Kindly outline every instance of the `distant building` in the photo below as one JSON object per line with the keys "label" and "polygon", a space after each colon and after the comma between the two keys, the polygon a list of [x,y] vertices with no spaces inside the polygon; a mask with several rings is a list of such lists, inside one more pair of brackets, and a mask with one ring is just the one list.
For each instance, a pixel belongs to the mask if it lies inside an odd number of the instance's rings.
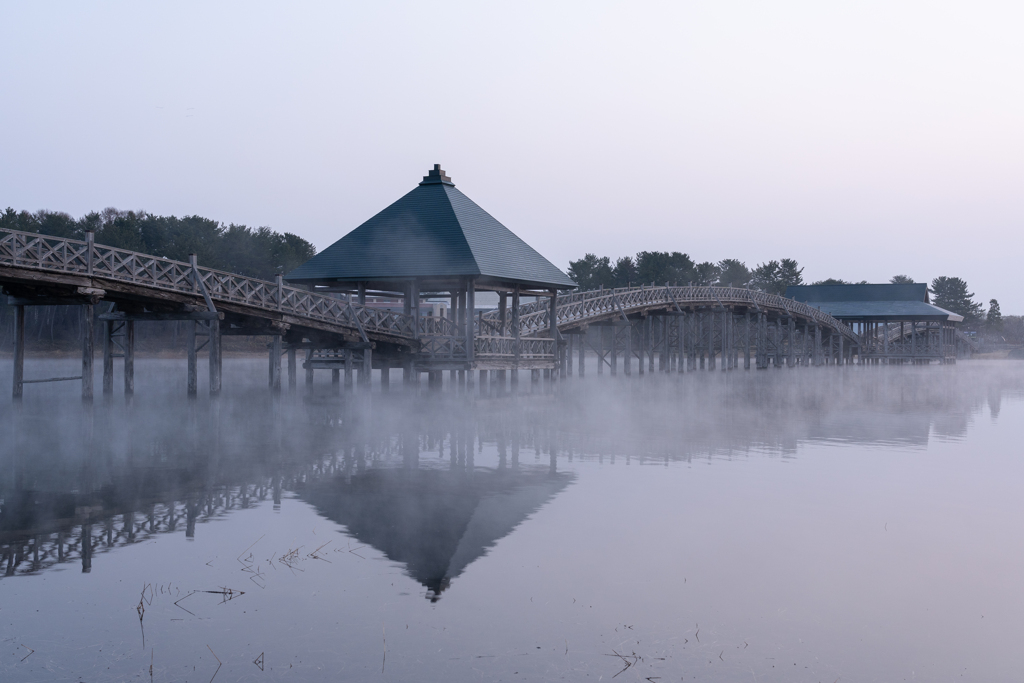
{"label": "distant building", "polygon": [[969,341],[955,328],[964,318],[930,303],[926,283],[905,284],[811,285],[789,286],[784,296],[815,307],[852,327],[861,338],[860,358],[870,361],[888,363],[926,363],[932,361],[951,362],[969,351]]}

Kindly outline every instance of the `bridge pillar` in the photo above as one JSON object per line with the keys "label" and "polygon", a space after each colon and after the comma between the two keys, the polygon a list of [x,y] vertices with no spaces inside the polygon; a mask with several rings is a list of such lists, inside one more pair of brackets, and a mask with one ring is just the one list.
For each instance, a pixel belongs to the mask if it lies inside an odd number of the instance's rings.
{"label": "bridge pillar", "polygon": [[[208,345],[209,350],[208,353],[210,388],[210,392],[211,396],[218,396],[221,390],[222,376],[222,342],[220,330],[220,321],[218,318],[208,321],[209,330]],[[128,353],[126,349],[126,358]]]}
{"label": "bridge pillar", "polygon": [[814,336],[815,362],[815,366],[821,366],[823,363],[823,356],[821,344],[822,340],[821,329],[819,325],[815,322],[814,327]]}
{"label": "bridge pillar", "polygon": [[586,332],[585,332],[579,336],[578,343],[578,377],[583,378],[585,374],[585,361],[586,339]]}
{"label": "bridge pillar", "polygon": [[634,325],[632,322],[628,322],[624,328],[625,334],[625,352],[623,362],[623,371],[626,376],[631,376],[631,364],[633,352],[633,337]]}
{"label": "bridge pillar", "polygon": [[19,400],[23,397],[23,373],[24,367],[25,331],[25,307],[17,304],[14,308],[14,342],[12,395],[14,399]]}
{"label": "bridge pillar", "polygon": [[[353,351],[350,349],[344,349],[344,388],[347,392],[353,388]],[[412,366],[411,359],[408,363],[408,368],[406,372],[406,382],[411,384],[412,380]]]}
{"label": "bridge pillar", "polygon": [[307,392],[310,391],[314,381],[314,373],[313,362],[312,362],[314,350],[313,348],[306,348],[304,370],[305,368],[305,383],[307,390]]}
{"label": "bridge pillar", "polygon": [[269,350],[270,360],[270,388],[275,392],[281,391],[281,368],[282,340],[281,335],[273,335]]}
{"label": "bridge pillar", "polygon": [[715,322],[715,314],[713,310],[708,311],[707,319],[708,325],[708,342],[707,346],[708,362],[707,368],[709,372],[716,369],[716,350],[714,344]]}
{"label": "bridge pillar", "polygon": [[565,369],[565,375],[569,377],[573,376],[573,363],[572,363],[574,347],[574,341],[577,335],[573,334],[566,334],[566,342],[565,357],[563,361],[563,366]]}
{"label": "bridge pillar", "polygon": [[287,351],[287,384],[290,392],[295,392],[297,381],[297,366],[296,349],[293,347],[289,347]]}
{"label": "bridge pillar", "polygon": [[390,370],[389,363],[385,361],[381,367],[380,386],[382,392],[389,392],[390,374]]}
{"label": "bridge pillar", "polygon": [[93,366],[94,344],[94,307],[91,303],[81,306],[83,343],[82,368],[82,399],[90,402],[93,397]]}
{"label": "bridge pillar", "polygon": [[341,391],[341,381],[340,377],[341,373],[339,368],[331,368],[331,377],[332,395],[340,395]]}
{"label": "bridge pillar", "polygon": [[131,398],[134,394],[134,343],[135,339],[134,320],[127,320],[122,324],[123,336],[122,340],[123,348],[123,359],[124,393],[126,398]]}
{"label": "bridge pillar", "polygon": [[113,372],[114,368],[113,357],[113,321],[105,320],[102,322],[103,330],[103,336],[102,351],[103,355],[102,366],[102,394],[106,397],[112,396],[113,392]]}
{"label": "bridge pillar", "polygon": [[[367,348],[362,351],[362,362],[359,377],[360,384],[367,388],[371,388],[372,374],[372,349]],[[437,380],[439,385],[441,380],[440,375],[438,375]]]}

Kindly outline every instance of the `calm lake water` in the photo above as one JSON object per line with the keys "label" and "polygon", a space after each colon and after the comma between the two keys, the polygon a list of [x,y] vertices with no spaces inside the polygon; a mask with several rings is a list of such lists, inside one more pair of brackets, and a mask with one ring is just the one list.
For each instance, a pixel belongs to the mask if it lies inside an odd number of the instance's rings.
{"label": "calm lake water", "polygon": [[[0,674],[1,681],[609,681],[1019,681],[1024,670],[1024,425],[1024,363],[973,361],[949,367],[807,369],[619,378],[587,376],[533,394],[527,381],[519,396],[467,397],[445,391],[333,396],[328,383],[274,399],[266,388],[266,361],[227,361],[222,399],[184,401],[184,366],[176,361],[139,360],[133,405],[120,396],[83,408],[76,383],[28,386],[20,409],[3,398],[0,454]],[[75,362],[28,363],[26,377],[60,374]],[[0,387],[10,384],[8,361],[0,371]]]}

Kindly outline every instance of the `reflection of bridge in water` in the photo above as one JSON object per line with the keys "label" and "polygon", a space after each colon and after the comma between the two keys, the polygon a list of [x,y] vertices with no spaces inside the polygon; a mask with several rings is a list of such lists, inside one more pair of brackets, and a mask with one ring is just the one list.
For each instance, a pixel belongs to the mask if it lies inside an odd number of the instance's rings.
{"label": "reflection of bridge in water", "polygon": [[[533,381],[584,375],[587,356],[596,357],[598,372],[654,372],[833,365],[876,360],[882,342],[886,361],[952,361],[967,348],[951,323],[928,322],[891,340],[904,351],[891,351],[889,329],[859,321],[859,332],[815,305],[745,288],[662,285],[568,293],[576,284],[457,189],[437,165],[416,188],[283,279],[271,282],[201,267],[193,256],[188,264],[95,243],[91,232],[84,241],[12,231],[0,231],[0,280],[15,310],[14,397],[21,397],[26,383],[81,379],[83,396],[93,396],[94,318],[102,324],[102,387],[105,394],[113,393],[114,358],[123,358],[125,394],[134,393],[135,323],[174,320],[187,321],[188,394],[198,392],[198,353],[207,350],[212,395],[221,391],[222,335],[269,336],[269,383],[276,389],[282,385],[282,358],[287,356],[288,384],[295,385],[300,350],[308,383],[316,369],[331,369],[333,382],[350,384],[357,369],[361,385],[377,370],[382,390],[389,388],[391,369],[401,369],[405,383],[415,383],[424,372],[435,386],[447,370],[453,383],[472,387],[476,371],[481,382],[517,383],[519,370],[529,370]],[[76,305],[82,310],[82,373],[65,378],[24,378],[25,306]],[[495,310],[481,311],[475,301],[480,291],[498,295]],[[421,297],[446,300],[445,312],[422,304]]]}
{"label": "reflection of bridge in water", "polygon": [[953,439],[965,433],[972,416],[985,404],[996,415],[1004,394],[1020,389],[995,376],[983,381],[965,372],[941,376],[913,372],[857,373],[819,383],[803,382],[798,375],[753,375],[738,383],[723,377],[691,386],[659,381],[627,396],[562,385],[556,393],[471,402],[446,392],[427,403],[405,394],[318,403],[223,397],[209,410],[195,410],[195,403],[136,400],[131,406],[60,406],[65,421],[44,439],[37,430],[54,408],[30,402],[5,416],[7,438],[0,447],[0,574],[8,577],[76,564],[86,571],[101,566],[100,557],[167,534],[200,535],[202,526],[269,502],[281,505],[283,492],[291,492],[406,569],[436,597],[448,582],[562,490],[572,478],[562,473],[573,460],[644,465],[764,454],[791,456],[801,444],[821,442],[925,447],[934,434]]}

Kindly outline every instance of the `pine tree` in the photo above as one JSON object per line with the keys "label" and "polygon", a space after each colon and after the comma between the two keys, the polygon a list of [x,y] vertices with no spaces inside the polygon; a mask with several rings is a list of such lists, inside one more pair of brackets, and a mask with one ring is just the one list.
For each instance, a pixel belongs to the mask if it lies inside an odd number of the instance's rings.
{"label": "pine tree", "polygon": [[932,298],[932,303],[939,307],[964,317],[964,322],[969,325],[978,323],[982,316],[982,304],[973,301],[974,294],[968,291],[968,285],[963,279],[954,277],[941,276],[934,279],[931,284]]}
{"label": "pine tree", "polygon": [[986,317],[986,326],[993,331],[999,331],[1003,325],[1003,321],[999,304],[996,299],[991,299],[989,303],[989,308]]}

